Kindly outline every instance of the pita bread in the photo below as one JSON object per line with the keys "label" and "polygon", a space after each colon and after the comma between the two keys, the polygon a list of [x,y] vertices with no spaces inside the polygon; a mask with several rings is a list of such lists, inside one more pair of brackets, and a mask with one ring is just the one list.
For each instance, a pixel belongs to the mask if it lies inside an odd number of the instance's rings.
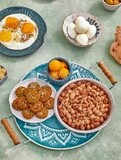
{"label": "pita bread", "polygon": [[110,53],[120,65],[121,63],[121,26],[118,26],[116,27],[115,40],[111,45],[110,49]]}

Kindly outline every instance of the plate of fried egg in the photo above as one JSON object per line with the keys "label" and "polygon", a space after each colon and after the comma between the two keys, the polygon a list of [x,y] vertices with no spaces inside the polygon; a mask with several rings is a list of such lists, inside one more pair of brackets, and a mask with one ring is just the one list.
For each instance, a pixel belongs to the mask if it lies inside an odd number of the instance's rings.
{"label": "plate of fried egg", "polygon": [[29,8],[16,6],[17,7],[12,7],[4,9],[5,10],[0,11],[0,53],[9,56],[22,56],[27,55],[33,53],[41,47],[44,41],[44,37],[47,30],[46,24],[42,17],[37,13]]}

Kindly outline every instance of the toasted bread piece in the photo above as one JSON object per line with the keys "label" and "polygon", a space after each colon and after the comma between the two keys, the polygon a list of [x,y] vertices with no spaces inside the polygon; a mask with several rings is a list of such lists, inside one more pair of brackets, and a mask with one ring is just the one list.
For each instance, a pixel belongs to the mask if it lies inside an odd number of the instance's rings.
{"label": "toasted bread piece", "polygon": [[120,65],[121,63],[121,26],[117,26],[116,29],[115,35],[115,39],[110,48],[110,53]]}
{"label": "toasted bread piece", "polygon": [[120,65],[121,63],[121,45],[119,45],[115,42],[113,42],[111,46],[110,51],[111,54]]}

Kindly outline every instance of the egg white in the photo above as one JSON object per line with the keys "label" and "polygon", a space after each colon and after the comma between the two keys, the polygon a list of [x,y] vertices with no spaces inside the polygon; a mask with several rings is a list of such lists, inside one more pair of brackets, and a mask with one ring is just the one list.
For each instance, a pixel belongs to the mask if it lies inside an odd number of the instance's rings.
{"label": "egg white", "polygon": [[21,19],[27,21],[25,22],[29,22],[33,24],[36,28],[36,29],[32,34],[34,35],[27,40],[23,42],[20,41],[21,37],[21,35],[24,33],[21,33],[21,29],[18,27],[15,32],[12,32],[12,37],[18,37],[16,41],[13,39],[9,42],[1,42],[1,44],[2,44],[6,47],[13,50],[22,50],[27,48],[31,46],[36,40],[38,36],[38,28],[36,24],[31,18],[26,15],[22,14],[12,14],[10,15],[5,17],[0,23],[0,31],[3,30],[3,25],[4,27],[7,18],[10,17],[14,17],[18,19],[19,20]]}

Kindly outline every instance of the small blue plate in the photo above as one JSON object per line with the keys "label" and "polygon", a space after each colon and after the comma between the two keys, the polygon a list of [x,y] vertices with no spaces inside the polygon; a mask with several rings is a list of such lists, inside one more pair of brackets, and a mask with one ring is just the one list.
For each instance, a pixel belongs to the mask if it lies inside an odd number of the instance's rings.
{"label": "small blue plate", "polygon": [[36,24],[38,28],[38,36],[35,42],[29,47],[25,49],[21,50],[15,50],[9,49],[3,45],[1,43],[0,46],[0,53],[7,56],[15,56],[17,57],[27,55],[33,53],[41,47],[44,41],[44,36],[47,30],[47,28],[45,22],[41,16],[39,14],[32,10],[28,8],[19,6],[17,6],[13,7],[7,8],[1,11],[0,12],[0,21],[7,16],[11,14],[18,14],[16,13],[24,14],[31,18]]}
{"label": "small blue plate", "polygon": [[[60,124],[55,115],[55,113],[53,116],[46,120],[41,123],[31,124],[33,123],[27,123],[22,121],[15,117],[15,121],[17,125],[20,130],[29,140],[38,145],[45,148],[56,150],[66,150],[76,148],[81,146],[89,142],[94,138],[97,136],[100,131],[100,130],[93,133],[85,134],[76,133],[71,131],[70,131]],[[98,80],[98,78],[89,70],[79,65],[74,63],[69,63],[71,64],[72,72],[70,79],[70,80],[81,77],[85,77],[92,78]],[[47,63],[36,67],[26,75],[25,76],[22,80],[28,79],[31,78],[38,78],[43,80],[47,82],[47,83],[51,83],[50,82],[47,76]],[[61,86],[54,85],[55,89],[58,90]]]}

